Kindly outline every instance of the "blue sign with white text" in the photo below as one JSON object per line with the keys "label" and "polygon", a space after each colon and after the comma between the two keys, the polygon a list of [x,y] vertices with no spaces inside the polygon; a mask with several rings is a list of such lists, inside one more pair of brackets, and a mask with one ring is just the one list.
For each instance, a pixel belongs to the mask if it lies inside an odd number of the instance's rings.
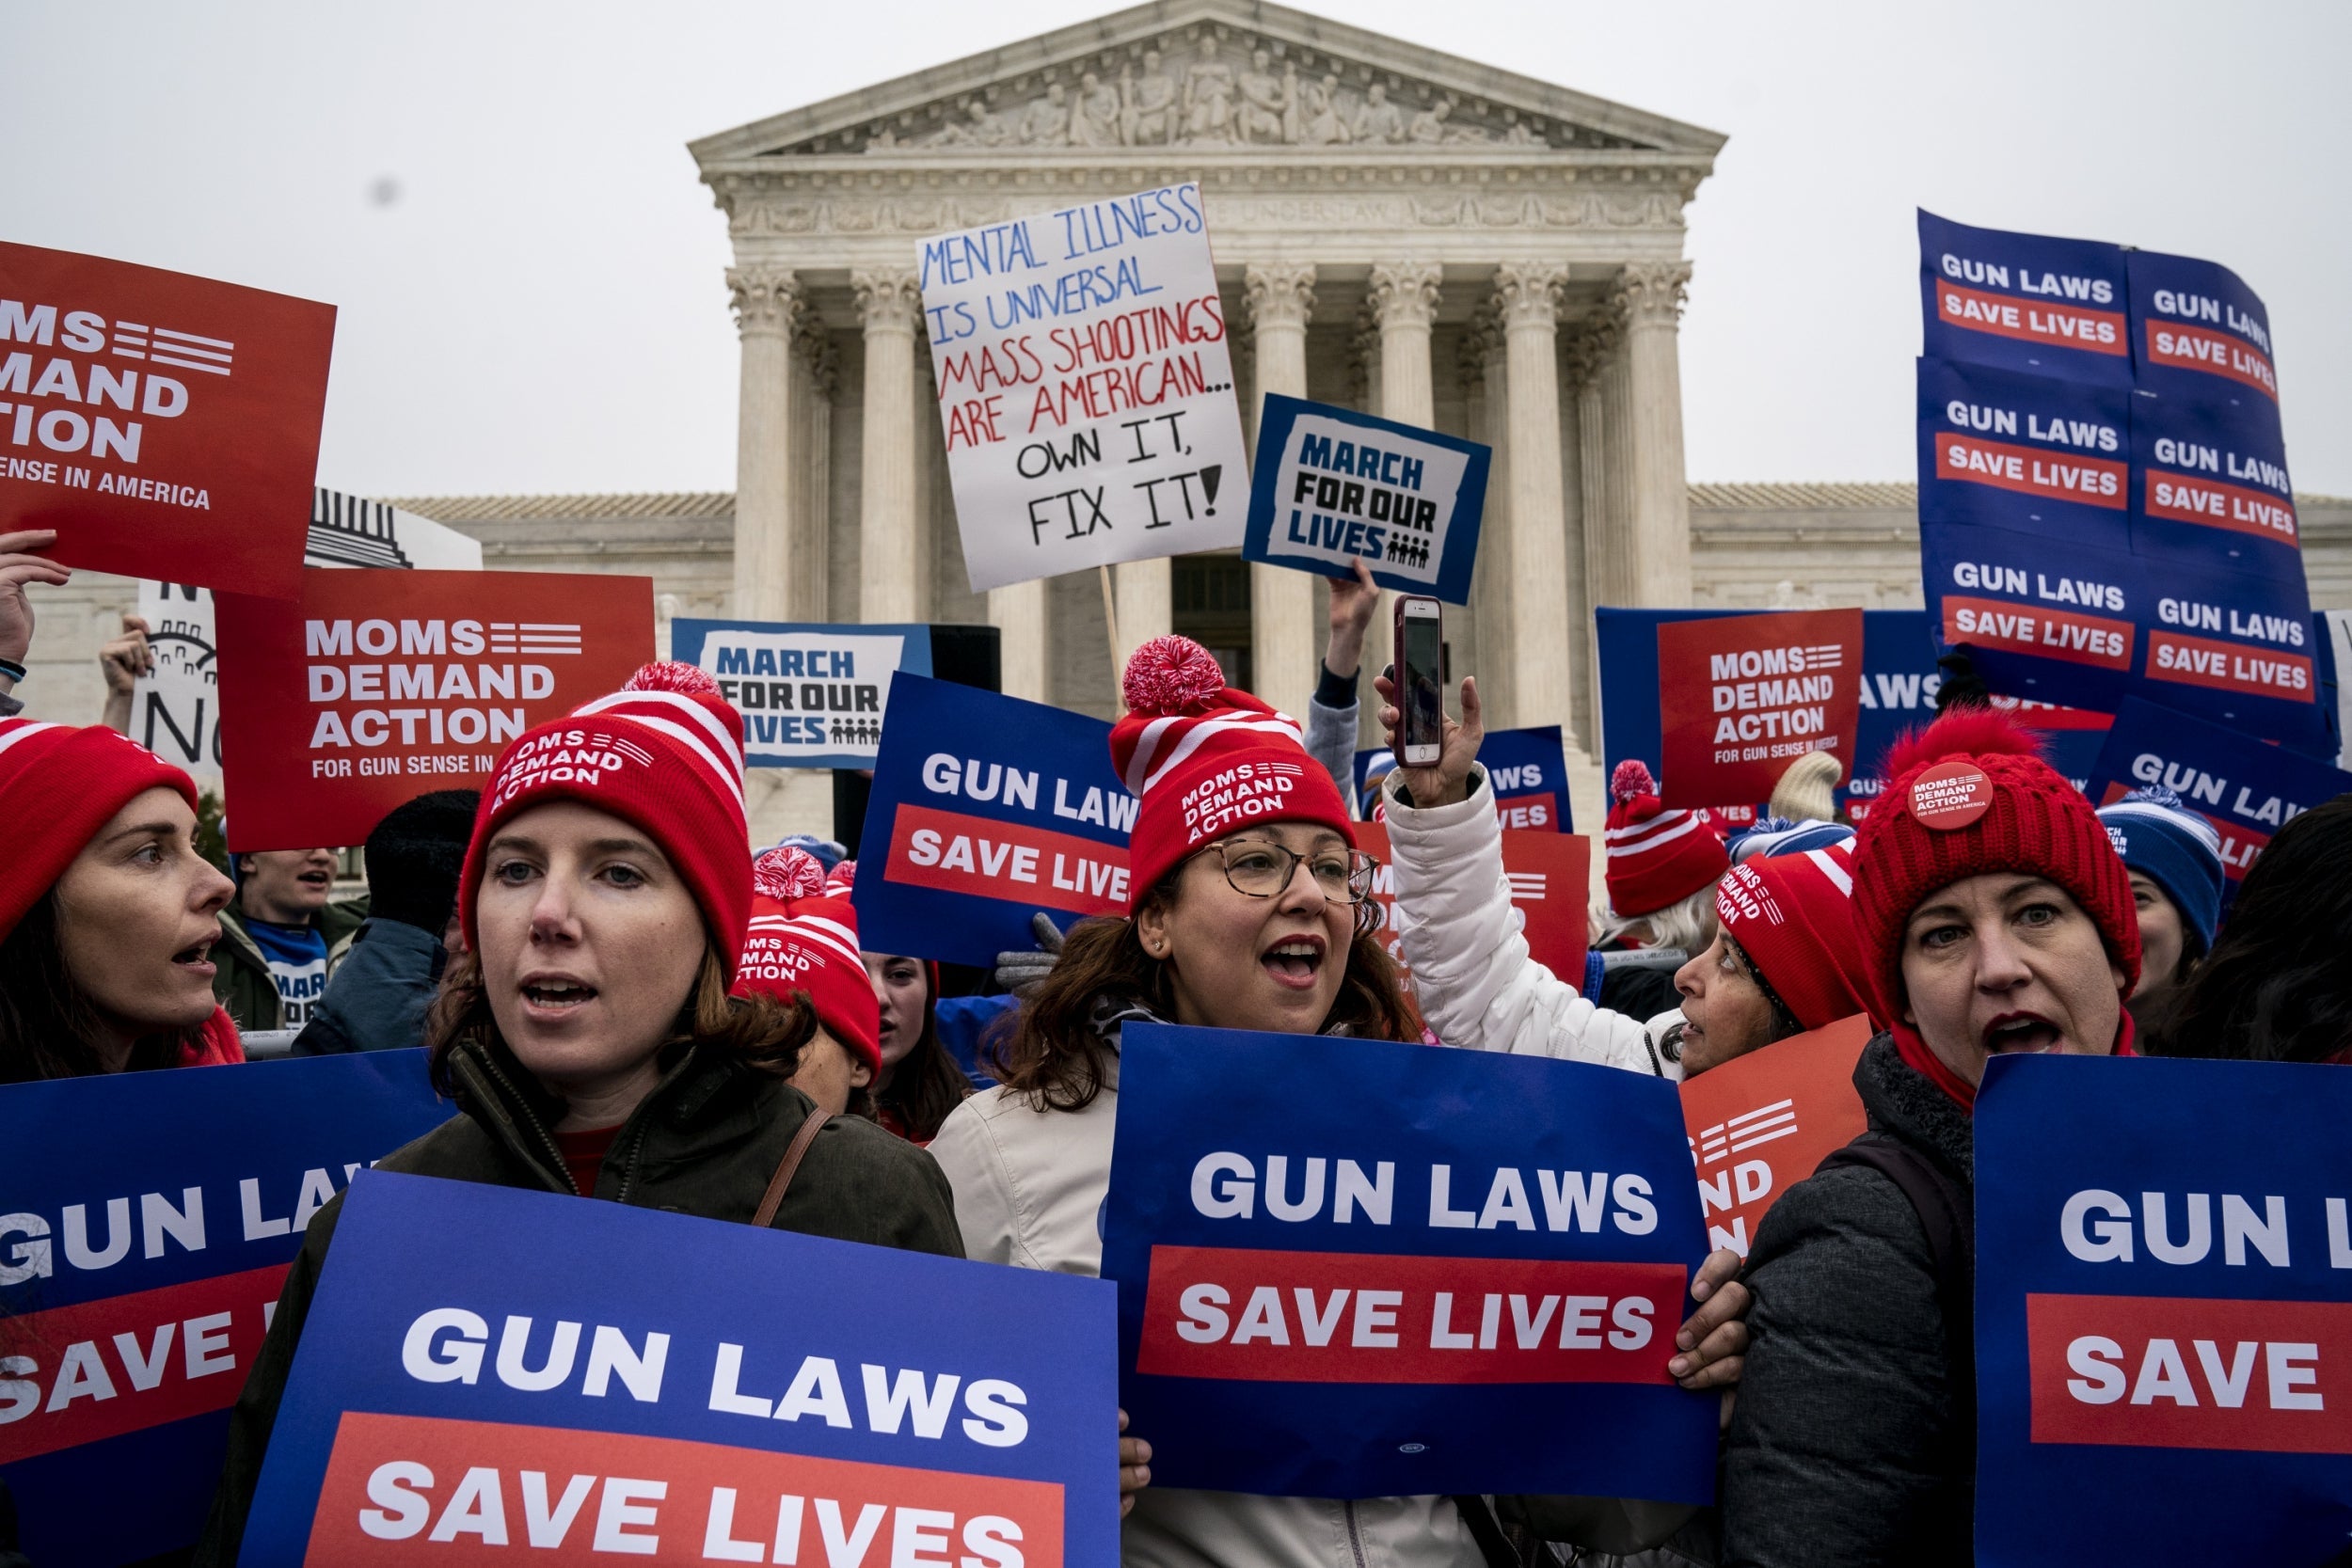
{"label": "blue sign with white text", "polygon": [[1484,1491],[1587,1494],[1703,1502],[1713,1495],[1718,1402],[1680,1391],[1666,1374],[1692,1270],[1708,1250],[1674,1085],[1638,1072],[1537,1057],[1357,1038],[1254,1034],[1129,1022],[1120,1038],[1120,1103],[1104,1217],[1103,1275],[1119,1283],[1122,1407],[1152,1447],[1155,1485],[1342,1498]]}
{"label": "blue sign with white text", "polygon": [[1993,1568],[2057,1568],[2091,1562],[2317,1564],[2338,1560],[2352,1527],[2352,1250],[2346,1221],[2352,1154],[2341,1132],[2352,1116],[2352,1076],[2331,1066],[2056,1055],[1994,1057],[1976,1102],[1978,1447],[1976,1561]]}
{"label": "blue sign with white text", "polygon": [[[1503,828],[1512,830],[1573,832],[1562,730],[1556,725],[1486,732],[1477,754],[1477,761],[1486,771]],[[1393,752],[1386,748],[1359,750],[1355,753],[1354,783],[1361,814],[1370,818],[1378,803],[1374,789],[1396,766]]]}
{"label": "blue sign with white text", "polygon": [[840,625],[678,619],[672,621],[673,657],[708,671],[744,719],[746,766],[870,769],[879,752],[892,677],[899,670],[925,676],[931,673],[930,626],[923,625]]}
{"label": "blue sign with white text", "polygon": [[2250,425],[2267,428],[2275,439],[2279,419],[2279,391],[2269,321],[2263,302],[2231,269],[2216,262],[2136,249],[2126,255],[2136,374],[2139,387],[2165,395],[2182,394],[2201,399],[2221,398],[2243,406],[2242,418]]}
{"label": "blue sign with white text", "polygon": [[42,1567],[126,1563],[192,1548],[203,1526],[226,1451],[229,1417],[310,1219],[364,1167],[438,1125],[453,1109],[431,1091],[423,1051],[402,1051],[0,1085],[0,1480],[16,1501],[24,1553]]}
{"label": "blue sign with white text", "polygon": [[671,1561],[1107,1563],[1118,1555],[1114,1293],[1099,1282],[557,1195],[373,1172],[346,1199],[280,1404],[239,1560],[248,1568],[417,1563],[438,1543],[504,1545],[510,1532],[571,1562],[628,1553]]}
{"label": "blue sign with white text", "polygon": [[2133,360],[2127,327],[2125,254],[2119,245],[1976,228],[1946,220],[1921,210],[1917,213],[1926,353],[1931,356],[2127,389],[2132,384]]}

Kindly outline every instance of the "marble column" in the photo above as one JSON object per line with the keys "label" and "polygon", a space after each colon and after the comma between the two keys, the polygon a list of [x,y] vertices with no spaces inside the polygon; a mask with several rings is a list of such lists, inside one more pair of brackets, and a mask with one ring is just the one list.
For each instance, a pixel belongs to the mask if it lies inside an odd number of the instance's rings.
{"label": "marble column", "polygon": [[[1430,339],[1441,285],[1441,269],[1436,262],[1409,261],[1374,265],[1368,280],[1367,303],[1377,332],[1378,412],[1382,418],[1423,428],[1434,426],[1434,390]],[[1362,694],[1362,735],[1367,743],[1377,743],[1376,699],[1369,678],[1393,660],[1393,594],[1382,593],[1365,640]]]}
{"label": "marble column", "polygon": [[1507,728],[1518,724],[1512,664],[1513,591],[1511,555],[1507,350],[1502,320],[1489,302],[1476,315],[1463,338],[1462,369],[1473,438],[1491,448],[1487,487],[1471,589],[1479,633],[1475,663],[1463,672],[1477,676],[1489,728]]}
{"label": "marble column", "polygon": [[1172,628],[1172,559],[1166,556],[1153,559],[1118,563],[1113,569],[1115,596],[1118,617],[1118,668],[1123,672],[1128,657],[1144,641],[1168,634]]}
{"label": "marble column", "polygon": [[[1581,496],[1584,524],[1583,570],[1588,603],[1592,608],[1626,606],[1628,590],[1612,578],[1623,519],[1613,512],[1609,478],[1612,462],[1610,403],[1603,387],[1606,370],[1616,352],[1618,334],[1614,311],[1605,305],[1580,321],[1569,341],[1566,367],[1577,404]],[[1579,652],[1591,673],[1594,754],[1606,756],[1605,716],[1598,695],[1597,616],[1589,616],[1581,635]]]}
{"label": "marble column", "polygon": [[830,455],[833,401],[838,387],[837,355],[813,309],[803,309],[794,341],[792,382],[794,407],[794,521],[790,535],[790,595],[785,610],[788,619],[818,622],[829,621],[831,516]]}
{"label": "marble column", "polygon": [[1559,372],[1555,343],[1557,309],[1567,268],[1561,263],[1508,263],[1497,269],[1495,296],[1506,336],[1514,608],[1512,636],[1516,718],[1522,726],[1571,722],[1563,475],[1560,455]]}
{"label": "marble column", "polygon": [[1692,598],[1691,542],[1678,366],[1678,319],[1692,269],[1688,261],[1632,264],[1622,269],[1613,297],[1625,321],[1625,370],[1631,435],[1631,463],[1629,477],[1635,602],[1651,607],[1688,607]]}
{"label": "marble column", "polygon": [[[1253,680],[1257,695],[1279,710],[1304,721],[1320,657],[1313,578],[1297,570],[1257,562],[1250,564]],[[1306,328],[1313,308],[1315,267],[1305,262],[1250,265],[1245,273],[1245,291],[1254,341],[1254,381],[1259,405],[1266,394],[1307,396]],[[1251,408],[1253,445],[1259,407]]]}
{"label": "marble column", "polygon": [[1000,661],[1001,689],[1005,694],[1039,703],[1048,702],[1049,672],[1049,614],[1046,579],[1041,578],[989,590],[987,596],[989,622],[1000,629]]}
{"label": "marble column", "polygon": [[863,325],[865,355],[861,495],[860,620],[870,624],[918,620],[920,549],[918,505],[917,387],[914,332],[922,319],[917,281],[911,272],[878,270],[852,273],[852,290]]}
{"label": "marble column", "polygon": [[793,556],[796,411],[793,394],[792,339],[803,308],[798,275],[787,268],[749,266],[731,269],[725,274],[740,338],[738,469],[733,570],[734,613],[746,618],[783,619],[788,615],[796,573],[803,568]]}

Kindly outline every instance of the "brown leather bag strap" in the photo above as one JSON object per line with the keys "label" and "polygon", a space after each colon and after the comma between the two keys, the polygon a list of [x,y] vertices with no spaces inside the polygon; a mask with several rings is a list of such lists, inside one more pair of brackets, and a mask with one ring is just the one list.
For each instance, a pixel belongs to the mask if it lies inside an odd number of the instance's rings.
{"label": "brown leather bag strap", "polygon": [[831,1113],[814,1107],[780,1159],[751,1222],[761,1228],[771,1225],[800,1164],[821,1129],[831,1118]]}

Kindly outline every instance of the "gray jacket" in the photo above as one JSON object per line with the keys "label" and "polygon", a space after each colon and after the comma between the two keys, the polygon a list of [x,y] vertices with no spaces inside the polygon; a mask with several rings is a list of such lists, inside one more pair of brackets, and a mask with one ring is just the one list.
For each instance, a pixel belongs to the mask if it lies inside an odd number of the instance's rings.
{"label": "gray jacket", "polygon": [[[1973,1561],[1974,1421],[1957,1409],[1935,1269],[1925,1226],[1902,1191],[1874,1168],[1839,1165],[1796,1184],[1771,1208],[1759,1229],[1744,1277],[1756,1299],[1748,1323],[1753,1339],[1726,1441],[1722,1497],[1724,1564],[1754,1568],[1861,1568],[1865,1565],[1965,1565]],[[1973,1125],[1968,1113],[1902,1061],[1891,1037],[1882,1034],[1866,1048],[1853,1076],[1871,1127],[1923,1153],[1973,1192]]]}
{"label": "gray jacket", "polygon": [[364,922],[332,970],[322,996],[293,1043],[294,1055],[316,1055],[417,1047],[423,1044],[425,1014],[437,993],[447,956],[439,935],[402,922],[379,917]]}

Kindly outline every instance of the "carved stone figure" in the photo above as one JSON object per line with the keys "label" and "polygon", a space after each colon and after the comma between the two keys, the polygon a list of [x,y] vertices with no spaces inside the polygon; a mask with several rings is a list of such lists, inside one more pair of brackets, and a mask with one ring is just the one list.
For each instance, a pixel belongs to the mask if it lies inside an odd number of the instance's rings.
{"label": "carved stone figure", "polygon": [[1359,143],[1392,144],[1402,140],[1406,126],[1402,109],[1388,101],[1385,87],[1375,82],[1368,90],[1366,101],[1359,108],[1351,126],[1352,139]]}
{"label": "carved stone figure", "polygon": [[1406,133],[1407,139],[1416,144],[1438,145],[1446,139],[1446,128],[1444,122],[1450,112],[1451,105],[1440,100],[1434,106],[1414,115]]}
{"label": "carved stone figure", "polygon": [[1215,39],[1205,36],[1200,39],[1197,58],[1184,70],[1182,101],[1184,132],[1187,140],[1217,142],[1232,139],[1235,85],[1233,70],[1218,58]]}
{"label": "carved stone figure", "polygon": [[1343,144],[1350,139],[1350,127],[1340,111],[1337,99],[1338,76],[1327,72],[1319,83],[1309,83],[1302,89],[1300,98],[1299,129],[1295,139],[1302,145],[1314,146]]}
{"label": "carved stone figure", "polygon": [[1108,148],[1121,145],[1121,100],[1118,87],[1102,82],[1093,72],[1083,74],[1070,127],[1071,144],[1084,148]]}
{"label": "carved stone figure", "polygon": [[1281,143],[1291,139],[1288,131],[1295,101],[1295,71],[1278,80],[1271,72],[1269,53],[1262,48],[1254,52],[1251,70],[1240,75],[1238,86],[1241,99],[1237,118],[1238,139],[1246,143]]}
{"label": "carved stone figure", "polygon": [[1175,126],[1176,84],[1160,71],[1160,52],[1149,49],[1143,56],[1143,71],[1138,79],[1122,68],[1120,80],[1122,141],[1129,146],[1162,146],[1170,141]]}
{"label": "carved stone figure", "polygon": [[967,120],[960,122],[951,119],[926,138],[926,145],[936,147],[977,147],[993,148],[1004,146],[1011,139],[1010,128],[990,111],[984,102],[976,97],[967,100],[964,106]]}
{"label": "carved stone figure", "polygon": [[1066,144],[1070,138],[1071,115],[1064,87],[1057,83],[1050,86],[1045,96],[1029,103],[1018,122],[1017,139],[1024,145],[1057,146]]}

